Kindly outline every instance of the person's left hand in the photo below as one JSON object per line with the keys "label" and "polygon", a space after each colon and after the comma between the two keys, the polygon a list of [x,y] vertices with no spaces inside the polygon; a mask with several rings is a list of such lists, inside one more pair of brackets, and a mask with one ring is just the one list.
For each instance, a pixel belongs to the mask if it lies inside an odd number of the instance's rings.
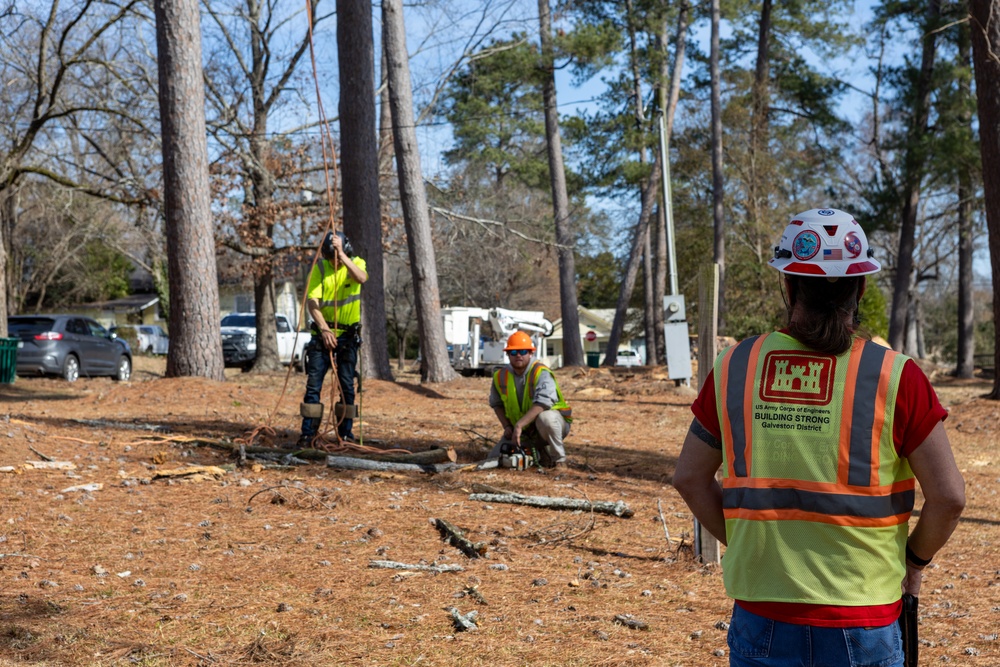
{"label": "person's left hand", "polygon": [[336,349],[337,345],[337,338],[332,330],[327,329],[322,332],[322,337],[324,345],[326,349],[332,350]]}
{"label": "person's left hand", "polygon": [[515,423],[512,428],[510,439],[513,444],[519,449],[521,448],[520,437],[522,433],[522,428],[519,423]]}

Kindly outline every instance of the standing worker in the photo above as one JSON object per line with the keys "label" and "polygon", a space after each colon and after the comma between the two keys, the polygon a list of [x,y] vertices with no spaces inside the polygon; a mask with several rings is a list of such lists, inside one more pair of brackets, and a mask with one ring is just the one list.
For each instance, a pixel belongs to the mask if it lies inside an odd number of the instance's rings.
{"label": "standing worker", "polygon": [[[351,243],[342,232],[327,232],[321,247],[322,259],[312,268],[308,282],[306,307],[312,319],[312,337],[304,351],[307,376],[306,391],[300,411],[302,416],[301,435],[297,443],[298,448],[311,447],[319,429],[323,415],[321,396],[325,375],[331,367],[331,357],[335,357],[342,404],[346,412],[354,405],[356,368],[361,340],[360,329],[361,285],[368,280],[365,259],[354,255]],[[347,413],[337,426],[340,440],[351,442],[356,441],[352,430],[353,420]]]}
{"label": "standing worker", "polygon": [[570,431],[571,410],[564,399],[551,369],[533,358],[535,347],[529,335],[520,330],[510,335],[504,349],[510,363],[494,372],[489,399],[489,404],[493,409],[504,430],[502,438],[490,453],[490,458],[501,457],[501,461],[510,460],[510,454],[526,454],[532,449],[536,451],[541,465],[546,467],[565,468],[566,455],[563,441]]}
{"label": "standing worker", "polygon": [[[721,353],[692,407],[694,417],[680,454],[673,483],[704,528],[728,547],[722,562],[725,592],[735,600],[728,638],[731,666],[829,666],[874,665],[900,667],[904,664],[898,620],[902,593],[919,595],[922,571],[953,533],[965,504],[964,484],[942,423],[947,415],[925,375],[911,359],[872,342],[857,331],[859,302],[866,288],[866,276],[880,270],[861,227],[850,214],[832,209],[814,209],[795,216],[786,229],[769,264],[784,275],[788,314],[786,329],[745,340]],[[915,496],[915,476],[925,498],[915,529],[906,535]],[[721,486],[714,476],[722,468]]]}

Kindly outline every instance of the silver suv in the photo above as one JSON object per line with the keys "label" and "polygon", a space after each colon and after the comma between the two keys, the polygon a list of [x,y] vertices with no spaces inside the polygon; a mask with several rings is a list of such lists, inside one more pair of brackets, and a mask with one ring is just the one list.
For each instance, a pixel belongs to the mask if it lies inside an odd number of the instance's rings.
{"label": "silver suv", "polygon": [[16,371],[18,375],[60,375],[68,381],[74,382],[81,376],[109,376],[118,381],[129,381],[132,370],[132,353],[128,342],[107,330],[94,319],[77,315],[22,315],[8,317],[9,336],[19,338],[16,361]]}

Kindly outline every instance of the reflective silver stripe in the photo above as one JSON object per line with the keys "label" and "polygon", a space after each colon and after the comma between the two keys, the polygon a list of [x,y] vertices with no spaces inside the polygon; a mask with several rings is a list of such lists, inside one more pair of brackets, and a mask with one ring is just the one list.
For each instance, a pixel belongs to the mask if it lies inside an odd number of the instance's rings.
{"label": "reflective silver stripe", "polygon": [[[876,404],[883,362],[888,350],[880,345],[867,341],[862,348],[856,383],[853,390],[853,403],[851,419],[848,485],[868,487],[872,485],[872,432],[875,419]],[[880,410],[885,410],[886,406],[880,406]]]}
{"label": "reflective silver stripe", "polygon": [[882,519],[909,513],[913,507],[916,492],[911,488],[881,496],[867,496],[819,492],[788,488],[728,488],[723,491],[723,509],[735,509],[759,511],[772,510],[797,510],[832,516],[846,516],[873,519]]}
{"label": "reflective silver stripe", "polygon": [[745,452],[746,446],[746,425],[744,421],[744,392],[747,379],[749,358],[754,344],[760,336],[756,336],[747,339],[737,345],[730,356],[728,364],[727,383],[727,390],[725,398],[725,405],[730,422],[733,445],[734,458],[732,465],[735,476],[740,477],[747,477],[748,473],[746,466]]}
{"label": "reflective silver stripe", "polygon": [[334,307],[339,308],[346,305],[360,300],[361,298],[360,292],[341,300],[321,301],[320,306],[321,308]]}

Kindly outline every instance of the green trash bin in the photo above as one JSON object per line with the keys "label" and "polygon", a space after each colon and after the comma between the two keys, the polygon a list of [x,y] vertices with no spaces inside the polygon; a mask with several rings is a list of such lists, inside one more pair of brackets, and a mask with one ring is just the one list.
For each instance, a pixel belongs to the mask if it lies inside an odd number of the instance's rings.
{"label": "green trash bin", "polygon": [[0,338],[0,383],[9,384],[14,382],[16,375],[16,365],[17,351],[20,340],[19,338]]}
{"label": "green trash bin", "polygon": [[598,368],[600,364],[600,352],[596,352],[588,351],[586,353],[586,357],[587,367]]}

